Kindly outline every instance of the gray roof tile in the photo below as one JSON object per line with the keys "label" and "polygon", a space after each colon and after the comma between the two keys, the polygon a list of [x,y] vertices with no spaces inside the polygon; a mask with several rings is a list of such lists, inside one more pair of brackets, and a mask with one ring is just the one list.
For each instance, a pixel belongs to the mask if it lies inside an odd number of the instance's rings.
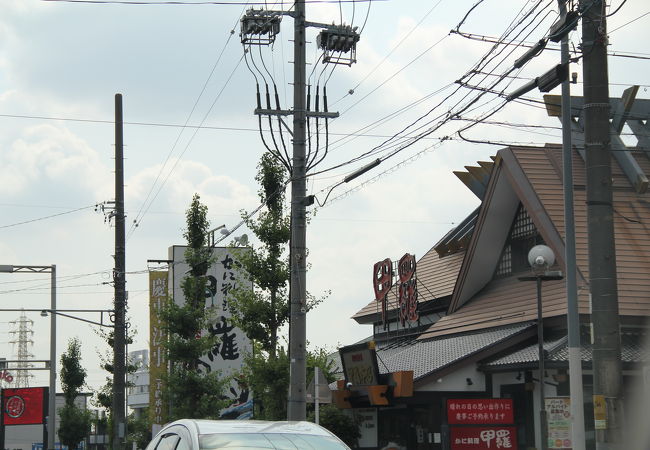
{"label": "gray roof tile", "polygon": [[386,373],[407,370],[414,370],[414,381],[462,359],[468,356],[507,339],[531,326],[530,322],[499,327],[475,333],[445,337],[424,341],[414,340],[401,346],[379,349],[377,353],[380,373]]}

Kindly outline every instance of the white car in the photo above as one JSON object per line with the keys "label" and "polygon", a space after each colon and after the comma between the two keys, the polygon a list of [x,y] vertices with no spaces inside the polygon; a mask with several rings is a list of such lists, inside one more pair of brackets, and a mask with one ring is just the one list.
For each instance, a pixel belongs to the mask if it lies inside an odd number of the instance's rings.
{"label": "white car", "polygon": [[146,450],[192,450],[237,449],[247,450],[262,449],[301,450],[349,450],[348,446],[333,434],[324,428],[310,422],[279,422],[248,420],[205,420],[183,419],[168,424],[161,429],[147,446]]}

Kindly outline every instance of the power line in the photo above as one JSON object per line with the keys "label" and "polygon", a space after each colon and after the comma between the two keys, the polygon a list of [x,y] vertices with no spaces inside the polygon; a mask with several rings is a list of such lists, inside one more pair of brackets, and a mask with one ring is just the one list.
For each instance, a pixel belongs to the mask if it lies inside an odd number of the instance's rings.
{"label": "power line", "polygon": [[0,229],[4,229],[26,224],[32,223],[60,216],[69,214],[90,208],[94,208],[98,205],[94,204],[87,206],[55,214],[38,218],[28,220],[16,223],[0,226]]}
{"label": "power line", "polygon": [[[169,0],[134,1],[124,0],[40,0],[45,2],[68,3],[91,4],[107,4],[130,5],[138,6],[149,5],[210,5],[233,6],[251,5],[252,6],[267,6],[268,1],[249,1],[245,2],[239,1],[217,1],[213,0],[193,1]],[[313,4],[348,3],[371,3],[373,0],[305,0],[304,3]],[[295,1],[281,1],[275,3],[278,5],[294,5]],[[387,0],[374,0],[375,1],[389,1]]]}

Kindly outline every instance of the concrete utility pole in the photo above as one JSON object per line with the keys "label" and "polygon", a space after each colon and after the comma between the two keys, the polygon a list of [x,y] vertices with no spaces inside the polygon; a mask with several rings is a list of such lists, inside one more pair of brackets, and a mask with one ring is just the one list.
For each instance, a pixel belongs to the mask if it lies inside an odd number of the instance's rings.
{"label": "concrete utility pole", "polygon": [[306,206],[305,202],[306,190],[306,98],[305,75],[306,50],[305,33],[305,0],[297,0],[294,5],[294,90],[293,135],[293,168],[291,190],[291,244],[290,255],[291,259],[290,294],[290,331],[289,344],[290,366],[290,384],[287,415],[288,420],[306,420],[306,256]]}
{"label": "concrete utility pole", "polygon": [[126,338],[125,315],[126,302],[125,279],[125,228],[124,205],[124,178],[123,155],[123,123],[122,94],[115,94],[115,256],[115,267],[113,275],[114,287],[114,307],[115,311],[113,375],[113,399],[112,403],[113,431],[112,448],[116,450],[124,448],[124,441],[126,426],[125,421],[125,411],[126,359],[125,350]]}
{"label": "concrete utility pole", "polygon": [[609,113],[610,109],[606,50],[608,45],[605,2],[601,0],[582,0],[580,4],[583,10],[582,25],[582,48],[583,58],[585,142],[587,181],[587,201],[589,268],[591,303],[593,362],[594,381],[593,385],[596,449],[619,449],[622,442],[622,389],[621,352],[616,270],[616,260],[614,236]]}
{"label": "concrete utility pole", "polygon": [[[580,332],[580,324],[577,289],[577,274],[575,235],[573,173],[573,153],[571,135],[571,114],[570,83],[568,77],[562,84],[561,90],[562,96],[561,107],[562,129],[564,214],[565,224],[565,244],[567,315],[570,395],[571,403],[571,414],[572,444],[573,450],[585,450],[586,441],[585,436],[584,409],[584,401],[582,381],[582,366]],[[561,64],[569,64],[568,32],[561,40]],[[567,12],[566,0],[558,0],[560,16],[566,18]]]}
{"label": "concrete utility pole", "polygon": [[[294,18],[294,99],[293,110],[281,110],[278,105],[275,109],[260,107],[258,87],[258,107],[254,110],[257,115],[293,116],[293,129],[291,133],[293,141],[292,162],[284,161],[286,167],[292,166],[291,173],[291,234],[290,257],[290,322],[289,335],[290,381],[287,414],[288,420],[305,420],[306,416],[306,271],[306,207],[314,202],[314,195],[306,197],[306,173],[308,169],[306,150],[306,126],[308,117],[331,119],[338,117],[338,113],[327,111],[326,102],[324,111],[308,111],[306,89],[306,27],[323,28],[317,39],[317,45],[324,51],[323,63],[352,65],[356,60],[356,44],[360,38],[355,27],[305,21],[305,0],[299,0],[294,3],[293,10],[281,12],[249,9],[241,21],[241,42],[245,45],[271,45],[279,31],[280,18],[283,14]],[[276,152],[267,147],[277,158],[282,159],[276,144]],[[311,161],[310,169],[321,161]],[[260,134],[264,133],[260,124]],[[349,175],[346,182],[352,179]]]}

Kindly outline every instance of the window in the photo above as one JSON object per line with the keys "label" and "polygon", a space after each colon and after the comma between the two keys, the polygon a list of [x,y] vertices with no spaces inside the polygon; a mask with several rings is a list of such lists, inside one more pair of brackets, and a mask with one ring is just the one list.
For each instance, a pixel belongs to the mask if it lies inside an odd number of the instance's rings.
{"label": "window", "polygon": [[514,221],[511,227],[509,235],[501,255],[500,260],[495,272],[495,278],[503,278],[516,273],[525,271],[530,269],[527,258],[528,252],[533,246],[544,243],[527,211],[524,206],[520,204]]}
{"label": "window", "polygon": [[159,442],[154,449],[158,450],[175,450],[176,445],[180,438],[177,434],[171,433],[162,436]]}

